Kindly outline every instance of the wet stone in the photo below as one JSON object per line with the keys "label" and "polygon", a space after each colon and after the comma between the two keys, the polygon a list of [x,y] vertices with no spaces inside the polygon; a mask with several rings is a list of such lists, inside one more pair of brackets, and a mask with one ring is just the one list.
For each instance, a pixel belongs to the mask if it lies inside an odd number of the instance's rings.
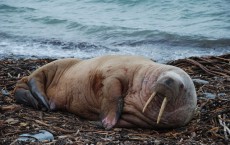
{"label": "wet stone", "polygon": [[216,95],[211,93],[205,92],[207,93],[203,93],[204,96],[203,97],[210,99],[215,99],[216,97]]}
{"label": "wet stone", "polygon": [[192,79],[195,85],[204,85],[210,83],[208,81],[200,79]]}
{"label": "wet stone", "polygon": [[2,88],[1,93],[5,96],[9,96],[10,94],[7,90],[3,89]]}
{"label": "wet stone", "polygon": [[226,93],[218,93],[218,96],[221,97],[226,96]]}

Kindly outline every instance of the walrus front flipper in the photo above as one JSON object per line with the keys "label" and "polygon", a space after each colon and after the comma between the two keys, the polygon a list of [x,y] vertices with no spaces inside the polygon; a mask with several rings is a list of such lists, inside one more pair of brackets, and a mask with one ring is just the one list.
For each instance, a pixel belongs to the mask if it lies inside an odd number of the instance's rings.
{"label": "walrus front flipper", "polygon": [[50,110],[50,109],[47,98],[44,91],[44,85],[45,84],[41,83],[33,78],[32,78],[28,81],[28,85],[31,91],[31,92],[38,102],[45,107],[46,107],[46,109]]}
{"label": "walrus front flipper", "polygon": [[123,107],[124,102],[123,101],[121,83],[118,79],[114,78],[110,78],[110,79],[105,80],[104,85],[104,90],[103,99],[101,105],[101,115],[100,113],[102,123],[104,128],[109,130],[110,129],[115,126],[117,122],[121,115]]}

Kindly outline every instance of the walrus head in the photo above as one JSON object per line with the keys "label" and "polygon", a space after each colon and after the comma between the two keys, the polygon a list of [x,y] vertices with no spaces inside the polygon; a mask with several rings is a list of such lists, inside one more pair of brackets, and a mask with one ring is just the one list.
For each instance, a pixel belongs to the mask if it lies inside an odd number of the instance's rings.
{"label": "walrus head", "polygon": [[172,70],[174,71],[168,71],[164,72],[158,77],[151,90],[151,92],[142,110],[142,113],[144,113],[146,117],[153,121],[154,119],[154,123],[151,123],[153,126],[162,128],[166,128],[182,126],[186,124],[191,120],[196,107],[197,100],[195,90],[194,83],[193,85],[192,81],[188,75],[183,71],[179,69],[178,71]]}

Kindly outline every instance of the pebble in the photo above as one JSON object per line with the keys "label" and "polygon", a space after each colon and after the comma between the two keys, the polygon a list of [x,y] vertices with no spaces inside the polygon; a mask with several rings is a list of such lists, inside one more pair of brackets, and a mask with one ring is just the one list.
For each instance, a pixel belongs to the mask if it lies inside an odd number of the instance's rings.
{"label": "pebble", "polygon": [[218,96],[221,97],[226,96],[226,93],[218,93]]}
{"label": "pebble", "polygon": [[204,97],[208,98],[209,99],[215,99],[216,97],[217,96],[211,93],[206,93],[208,92],[204,93],[203,92]]}
{"label": "pebble", "polygon": [[2,88],[1,93],[5,96],[9,96],[10,94],[7,90],[3,89]]}
{"label": "pebble", "polygon": [[192,79],[194,83],[194,84],[199,85],[204,85],[209,83],[209,81],[198,79]]}

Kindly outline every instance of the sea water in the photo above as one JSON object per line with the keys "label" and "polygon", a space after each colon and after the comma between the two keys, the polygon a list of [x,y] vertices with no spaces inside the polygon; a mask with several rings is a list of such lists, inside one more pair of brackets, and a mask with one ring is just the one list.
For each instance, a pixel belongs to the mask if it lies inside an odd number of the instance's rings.
{"label": "sea water", "polygon": [[171,60],[193,56],[214,55],[218,55],[226,53],[230,53],[230,0],[162,0],[158,1],[152,0],[0,0],[0,59],[8,57],[23,58],[45,58],[49,57],[54,58],[75,57],[84,59],[107,54],[116,54],[141,55],[155,60],[159,62],[165,62]]}

